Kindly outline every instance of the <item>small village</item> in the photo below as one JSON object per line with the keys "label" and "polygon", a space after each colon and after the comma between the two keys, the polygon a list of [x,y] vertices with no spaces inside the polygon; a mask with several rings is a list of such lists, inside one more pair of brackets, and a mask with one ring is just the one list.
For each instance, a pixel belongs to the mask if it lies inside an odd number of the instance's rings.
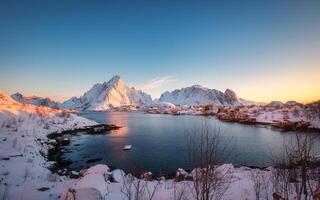
{"label": "small village", "polygon": [[147,113],[156,114],[186,115],[191,115],[214,116],[218,119],[222,121],[229,122],[236,122],[246,124],[267,125],[284,130],[290,131],[291,130],[304,130],[309,129],[311,124],[307,112],[308,106],[295,102],[291,101],[286,103],[276,102],[272,102],[268,104],[262,105],[243,105],[235,107],[226,107],[228,106],[221,107],[213,105],[196,105],[192,106],[182,105],[176,105],[169,103],[163,103],[155,104],[144,109],[143,111]]}

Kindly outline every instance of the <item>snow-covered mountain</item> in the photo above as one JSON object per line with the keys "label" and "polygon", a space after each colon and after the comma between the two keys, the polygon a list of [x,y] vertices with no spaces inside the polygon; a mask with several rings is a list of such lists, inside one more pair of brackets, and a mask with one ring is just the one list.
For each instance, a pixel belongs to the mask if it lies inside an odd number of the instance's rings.
{"label": "snow-covered mountain", "polygon": [[0,106],[1,104],[4,105],[8,105],[17,104],[19,103],[14,100],[8,95],[4,92],[0,90]]}
{"label": "snow-covered mountain", "polygon": [[191,105],[212,104],[218,106],[236,106],[241,105],[234,91],[227,89],[224,93],[218,90],[206,88],[199,85],[195,85],[193,86],[175,90],[171,92],[166,92],[162,94],[159,100],[161,102],[168,102],[172,103],[176,105]]}
{"label": "snow-covered mountain", "polygon": [[16,93],[11,95],[12,99],[13,99],[18,102],[27,104],[31,104],[35,105],[48,107],[55,108],[59,108],[60,104],[60,103],[54,101],[49,98],[46,98],[34,96],[23,96],[23,95],[19,93]]}
{"label": "snow-covered mountain", "polygon": [[107,110],[113,108],[124,106],[132,105],[137,106],[143,106],[152,103],[152,99],[151,96],[145,93],[140,90],[136,90],[134,87],[130,87],[126,86],[119,76],[115,76],[107,82],[97,83],[88,91],[82,96],[80,98],[74,97],[64,102],[61,106],[61,108],[69,109],[82,110]]}

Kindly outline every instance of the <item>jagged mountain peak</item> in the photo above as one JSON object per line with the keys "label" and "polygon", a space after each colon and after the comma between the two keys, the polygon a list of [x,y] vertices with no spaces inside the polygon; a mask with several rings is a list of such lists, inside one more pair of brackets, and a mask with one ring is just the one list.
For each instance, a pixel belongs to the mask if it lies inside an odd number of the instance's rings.
{"label": "jagged mountain peak", "polygon": [[236,94],[233,90],[229,89],[226,89],[224,93],[224,94],[226,98],[226,102],[227,100],[229,104],[234,104],[232,103],[238,101],[238,98]]}
{"label": "jagged mountain peak", "polygon": [[172,103],[176,105],[192,105],[211,104],[219,106],[236,106],[240,105],[240,103],[234,91],[227,89],[224,93],[220,91],[215,89],[211,89],[204,87],[200,85],[192,85],[194,86],[174,90],[174,91],[170,92],[166,92],[162,94],[159,100],[159,101],[164,102],[168,102]]}
{"label": "jagged mountain peak", "polygon": [[209,89],[198,84],[196,84],[191,86],[193,88],[206,90]]}
{"label": "jagged mountain peak", "polygon": [[120,79],[122,78],[118,75],[115,75],[107,82],[111,84],[113,83],[116,84],[120,82],[124,82]]}
{"label": "jagged mountain peak", "polygon": [[65,108],[81,110],[107,110],[114,107],[119,107],[127,105],[132,105],[139,106],[149,104],[152,102],[151,96],[139,90],[137,90],[133,87],[128,87],[121,78],[117,74],[108,81],[96,84],[82,96],[79,98],[73,98],[66,101],[62,104],[62,107]]}

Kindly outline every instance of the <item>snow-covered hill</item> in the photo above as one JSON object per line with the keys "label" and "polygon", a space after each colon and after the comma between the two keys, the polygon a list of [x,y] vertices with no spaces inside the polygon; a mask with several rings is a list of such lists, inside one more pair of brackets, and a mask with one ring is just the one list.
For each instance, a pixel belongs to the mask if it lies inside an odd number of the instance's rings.
{"label": "snow-covered hill", "polygon": [[107,110],[113,108],[124,106],[132,105],[137,106],[143,106],[152,103],[151,96],[145,93],[140,90],[136,90],[134,87],[130,87],[126,86],[119,76],[115,76],[107,82],[99,83],[96,84],[88,91],[82,96],[80,98],[74,97],[64,102],[61,106],[61,108],[73,109],[80,110],[96,110],[94,111],[103,110]]}
{"label": "snow-covered hill", "polygon": [[13,99],[18,102],[26,104],[31,104],[41,106],[49,107],[54,108],[58,108],[60,104],[60,103],[54,101],[49,98],[45,98],[34,96],[23,96],[23,95],[19,93],[16,93],[11,95],[12,99]]}
{"label": "snow-covered hill", "polygon": [[4,92],[0,90],[0,106],[1,104],[6,105],[17,104],[17,102],[15,101],[8,95]]}
{"label": "snow-covered hill", "polygon": [[227,89],[224,93],[218,90],[206,88],[199,85],[195,85],[193,86],[175,90],[171,92],[166,92],[162,94],[159,100],[161,102],[168,102],[172,103],[176,105],[191,105],[212,104],[218,106],[237,106],[241,105],[234,91]]}
{"label": "snow-covered hill", "polygon": [[[0,91],[0,199],[27,199],[58,199],[59,192],[62,192],[70,181],[51,173],[46,167],[51,166],[41,154],[46,154],[46,151],[52,147],[48,143],[47,134],[54,132],[59,132],[97,124],[96,122],[89,120],[77,115],[64,110],[28,104],[24,104],[14,101],[10,96],[5,93]],[[38,188],[51,187],[55,189],[54,196],[51,195],[52,189],[46,192],[37,191]]]}

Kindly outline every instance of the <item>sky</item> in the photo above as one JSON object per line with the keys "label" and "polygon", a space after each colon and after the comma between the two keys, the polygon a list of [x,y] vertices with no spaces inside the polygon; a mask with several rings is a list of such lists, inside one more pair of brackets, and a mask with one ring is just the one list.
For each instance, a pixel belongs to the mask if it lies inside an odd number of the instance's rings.
{"label": "sky", "polygon": [[307,102],[320,99],[320,1],[271,1],[165,1],[123,1],[79,1],[67,0],[44,1],[0,0],[0,89],[10,93],[19,92],[26,95],[46,96],[61,101],[73,96],[79,96],[92,87],[95,83],[108,80],[114,75],[119,75],[128,85],[137,87],[157,98],[164,92],[197,84],[207,87],[222,90],[229,88],[235,91],[239,97],[260,102],[275,100],[285,101],[292,100]]}

